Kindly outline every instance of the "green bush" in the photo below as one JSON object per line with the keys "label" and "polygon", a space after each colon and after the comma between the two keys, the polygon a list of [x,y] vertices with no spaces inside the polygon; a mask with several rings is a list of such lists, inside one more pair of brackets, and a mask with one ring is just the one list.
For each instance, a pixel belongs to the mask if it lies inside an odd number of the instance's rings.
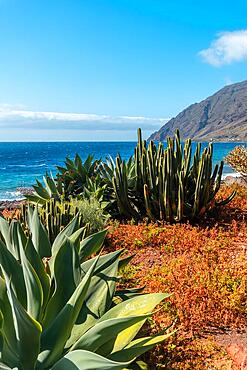
{"label": "green bush", "polygon": [[93,197],[88,198],[90,199],[85,198],[79,199],[73,198],[70,200],[71,212],[72,214],[76,214],[77,211],[82,218],[84,224],[89,224],[90,226],[90,230],[95,232],[96,231],[103,229],[105,227],[110,216],[105,211],[102,207],[101,203],[96,199]]}

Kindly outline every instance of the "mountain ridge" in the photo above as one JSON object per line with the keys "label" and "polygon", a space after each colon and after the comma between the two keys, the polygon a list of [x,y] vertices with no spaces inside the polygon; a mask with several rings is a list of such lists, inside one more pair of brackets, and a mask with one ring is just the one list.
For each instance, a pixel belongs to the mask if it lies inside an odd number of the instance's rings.
{"label": "mountain ridge", "polygon": [[175,117],[170,120],[157,131],[150,136],[149,140],[164,141],[168,135],[173,136],[176,128],[180,128],[180,133],[182,140],[190,137],[196,141],[247,141],[247,80],[241,82],[225,86],[217,92],[198,103],[194,103],[183,110]]}

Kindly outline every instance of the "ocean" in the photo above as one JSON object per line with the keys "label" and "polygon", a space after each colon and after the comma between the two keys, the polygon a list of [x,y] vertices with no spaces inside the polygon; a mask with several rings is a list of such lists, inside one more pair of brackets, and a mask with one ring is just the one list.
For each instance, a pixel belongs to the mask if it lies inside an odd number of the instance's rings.
{"label": "ocean", "polygon": [[[66,156],[73,158],[77,152],[84,160],[91,153],[96,159],[100,158],[104,159],[108,156],[115,157],[118,153],[125,159],[129,158],[133,153],[134,148],[136,144],[135,142],[5,142],[0,144],[0,201],[9,200],[21,199],[23,195],[15,189],[22,187],[29,187],[34,184],[36,179],[42,180],[43,176],[46,172],[56,174],[56,165],[62,165]],[[241,143],[228,142],[230,143],[214,143],[214,152],[213,159],[215,164],[224,159],[228,152]],[[233,174],[232,169],[225,163],[224,170],[224,175]],[[205,147],[208,143],[203,143],[202,146]]]}

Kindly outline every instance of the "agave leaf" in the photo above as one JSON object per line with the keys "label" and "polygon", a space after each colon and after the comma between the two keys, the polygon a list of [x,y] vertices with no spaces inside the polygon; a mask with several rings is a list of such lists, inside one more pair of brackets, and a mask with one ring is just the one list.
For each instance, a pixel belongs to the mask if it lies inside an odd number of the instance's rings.
{"label": "agave leaf", "polygon": [[12,244],[10,238],[10,231],[9,233],[10,226],[7,220],[2,217],[0,217],[0,231],[7,247],[8,249],[8,250],[12,251]]}
{"label": "agave leaf", "polygon": [[[12,313],[14,319],[14,323],[16,335],[18,343],[18,348],[19,362],[22,369],[29,370],[35,370],[35,365],[39,351],[40,345],[40,336],[42,329],[39,323],[32,318],[21,305],[13,292],[12,288],[7,282],[7,290],[10,303],[11,303]],[[31,338],[31,343],[29,342]]]}
{"label": "agave leaf", "polygon": [[18,224],[20,228],[20,226],[18,222],[14,220],[12,220],[9,229],[9,234],[11,245],[11,250],[10,250],[14,257],[18,260],[20,260],[20,250],[19,246],[18,229]]}
{"label": "agave leaf", "polygon": [[112,298],[114,294],[115,290],[116,281],[116,277],[118,269],[118,260],[116,260],[108,265],[105,264],[106,268],[99,270],[98,265],[95,270],[94,275],[91,280],[90,286],[87,293],[86,297],[79,315],[74,326],[72,330],[71,336],[66,344],[66,348],[68,348],[72,345],[94,324],[109,308],[112,302]]}
{"label": "agave leaf", "polygon": [[102,246],[106,235],[108,231],[109,230],[104,230],[93,234],[84,239],[80,244],[80,249],[79,254],[80,262],[82,263],[86,258],[95,253],[97,253]]}
{"label": "agave leaf", "polygon": [[43,299],[43,292],[41,283],[34,269],[27,258],[22,246],[20,246],[20,253],[24,279],[26,288],[27,298],[27,313],[33,318],[38,321],[40,317],[42,311]]}
{"label": "agave leaf", "polygon": [[67,236],[55,257],[54,264],[54,274],[53,276],[55,284],[55,290],[47,306],[46,311],[46,315],[44,319],[44,324],[46,328],[51,322],[58,314],[70,298],[73,293],[78,285],[80,281],[80,266],[78,253],[74,245]]}
{"label": "agave leaf", "polygon": [[51,271],[51,275],[53,278],[54,274],[54,264],[56,256],[59,250],[67,239],[69,239],[71,243],[75,245],[75,246],[78,252],[79,251],[80,245],[79,241],[81,236],[85,233],[86,226],[78,229],[79,225],[79,221],[78,216],[75,216],[75,217],[57,236],[52,246],[52,255],[50,260],[49,261],[49,266]]}
{"label": "agave leaf", "polygon": [[46,257],[50,257],[51,255],[51,247],[47,232],[45,228],[41,222],[38,214],[38,210],[37,207],[36,207],[33,213],[33,215],[29,226],[32,237],[32,241],[34,246],[38,253],[41,258]]}
{"label": "agave leaf", "polygon": [[175,331],[170,333],[162,335],[159,335],[152,337],[139,338],[129,343],[126,347],[119,351],[117,351],[113,353],[109,356],[110,359],[121,362],[122,361],[129,361],[131,362],[144,353],[151,349],[156,345],[161,343],[167,339],[175,333]]}
{"label": "agave leaf", "polygon": [[40,196],[33,194],[26,194],[25,197],[30,203],[38,205],[44,205],[47,201],[48,200],[40,197]]}
{"label": "agave leaf", "polygon": [[88,351],[80,350],[76,350],[67,354],[60,360],[56,364],[52,366],[51,370],[109,370],[122,370],[131,362],[124,362],[120,363],[115,361],[110,360],[99,355]]}
{"label": "agave leaf", "polygon": [[55,256],[61,246],[66,238],[67,237],[71,237],[73,233],[75,233],[79,228],[79,217],[78,215],[73,218],[73,219],[56,237],[52,246],[52,256]]}
{"label": "agave leaf", "polygon": [[38,277],[42,287],[43,295],[43,306],[45,307],[49,296],[50,288],[50,279],[45,270],[43,262],[40,257],[33,245],[32,240],[29,238],[26,246],[25,253],[30,263],[34,269]]}
{"label": "agave leaf", "polygon": [[48,174],[45,175],[43,179],[44,179],[44,183],[45,183],[48,191],[49,188],[49,193],[51,198],[54,194],[55,195],[59,197],[60,195],[54,179],[52,176],[53,175],[49,176],[48,175]]}
{"label": "agave leaf", "polygon": [[225,199],[219,202],[215,202],[216,206],[222,206],[227,204],[236,196],[237,192],[235,189],[230,195],[231,196],[229,196]]}
{"label": "agave leaf", "polygon": [[77,230],[70,236],[69,237],[70,241],[73,243],[77,243],[84,234],[85,232],[88,228],[87,224],[86,226],[84,226]]}
{"label": "agave leaf", "polygon": [[14,257],[11,252],[8,251],[8,250],[1,240],[0,241],[0,265],[3,275],[7,284],[11,279],[12,286],[18,299],[25,308],[26,306],[26,292],[23,274],[22,267]]}
{"label": "agave leaf", "polygon": [[[144,315],[153,311],[153,310],[161,301],[170,296],[169,294],[157,293],[150,294],[146,294],[138,296],[122,302],[112,308],[108,311],[100,318],[98,322],[102,322],[111,318],[116,318],[125,317],[130,315],[134,316],[139,315]],[[136,335],[145,321],[144,319],[142,322],[137,323],[126,329],[121,332],[114,341],[111,340],[103,346],[100,350],[101,354],[107,355],[113,352],[119,351],[125,347]]]}
{"label": "agave leaf", "polygon": [[24,250],[27,242],[27,238],[21,226],[20,222],[17,222],[17,234],[19,245],[19,249],[20,247],[21,246]]}
{"label": "agave leaf", "polygon": [[133,259],[135,255],[129,255],[131,256],[126,256],[128,257],[122,258],[119,262],[119,269],[122,269],[127,266],[129,262]]}
{"label": "agave leaf", "polygon": [[2,320],[1,327],[2,339],[1,358],[4,362],[10,366],[15,366],[18,360],[18,354],[17,341],[16,337],[14,324],[11,307],[7,294],[7,290],[6,285],[4,279],[0,278],[0,311],[2,314]]}
{"label": "agave leaf", "polygon": [[41,353],[39,354],[38,361],[39,362],[38,369],[42,370],[50,367],[61,355],[64,349],[65,344],[68,338],[75,323],[84,301],[97,263],[97,259],[84,277],[64,307],[57,316],[43,332],[41,338]]}
{"label": "agave leaf", "polygon": [[13,369],[9,367],[2,363],[0,363],[0,370],[13,370]]}
{"label": "agave leaf", "polygon": [[[46,201],[50,199],[50,196],[48,192],[43,186],[40,182],[37,181],[37,185],[33,185],[33,187],[36,193],[41,199],[41,201]],[[30,197],[29,198],[30,200]]]}
{"label": "agave leaf", "polygon": [[133,297],[142,294],[145,287],[146,286],[139,288],[126,289],[122,290],[117,290],[115,294],[115,296],[121,298],[123,300],[125,300]]}
{"label": "agave leaf", "polygon": [[118,335],[121,331],[137,323],[146,319],[146,318],[151,316],[149,313],[148,315],[132,316],[121,318],[105,320],[105,321],[98,323],[90,328],[71,348],[70,350],[73,351],[78,349],[82,349],[94,352],[97,352],[98,349],[111,339],[114,340]]}
{"label": "agave leaf", "polygon": [[[102,256],[100,256],[98,262],[95,273],[96,274],[105,269],[117,260],[122,253],[123,251],[121,250],[117,250],[119,251],[112,252]],[[95,257],[86,261],[81,264],[81,269],[84,274],[85,274],[92,265],[97,257]]]}
{"label": "agave leaf", "polygon": [[27,222],[29,229],[31,228],[31,224],[33,216],[34,210],[34,208],[29,204],[28,203],[27,214]]}
{"label": "agave leaf", "polygon": [[26,237],[23,230],[22,229],[20,223],[15,220],[12,220],[10,226],[9,225],[8,235],[6,239],[7,241],[6,245],[7,243],[8,250],[12,253],[16,260],[20,261],[20,248],[25,246],[27,238]]}

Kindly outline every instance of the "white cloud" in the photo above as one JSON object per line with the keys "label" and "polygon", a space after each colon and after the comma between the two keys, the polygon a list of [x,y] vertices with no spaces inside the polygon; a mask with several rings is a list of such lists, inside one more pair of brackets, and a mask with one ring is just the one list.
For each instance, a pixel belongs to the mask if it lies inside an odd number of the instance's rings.
{"label": "white cloud", "polygon": [[119,116],[103,115],[79,113],[46,112],[25,110],[5,104],[0,104],[0,128],[14,128],[39,129],[54,130],[54,129],[71,130],[134,130],[138,127],[148,130],[154,130],[158,128],[168,121],[168,118],[158,118],[139,116]]}
{"label": "white cloud", "polygon": [[214,66],[218,67],[247,59],[247,30],[238,30],[240,31],[227,32],[223,32],[218,34],[216,40],[213,41],[208,49],[205,49],[199,52],[199,54],[205,62]]}

